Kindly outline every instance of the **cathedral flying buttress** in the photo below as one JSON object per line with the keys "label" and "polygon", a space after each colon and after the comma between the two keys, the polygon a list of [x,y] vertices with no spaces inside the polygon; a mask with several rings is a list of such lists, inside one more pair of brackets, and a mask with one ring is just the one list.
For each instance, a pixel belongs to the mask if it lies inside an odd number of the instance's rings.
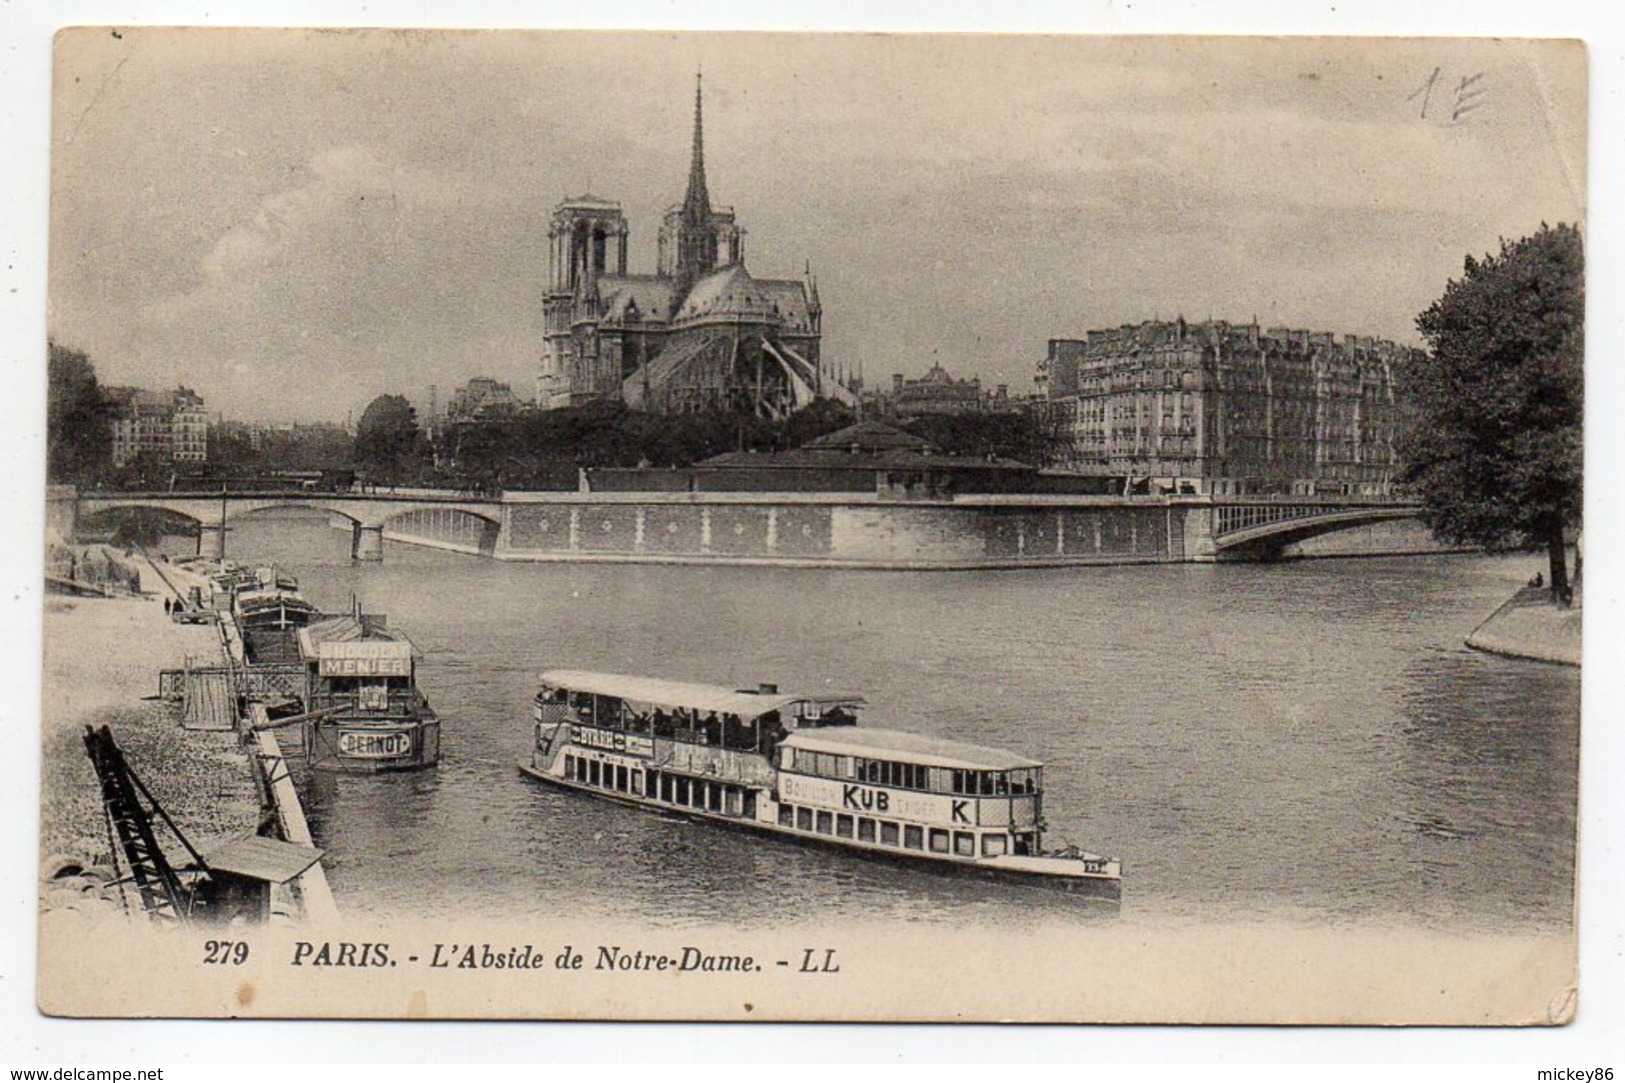
{"label": "cathedral flying buttress", "polygon": [[538,405],[548,409],[610,400],[650,412],[730,411],[780,418],[823,397],[855,405],[857,396],[824,366],[821,356],[821,303],[810,267],[801,279],[757,279],[745,268],[744,233],[732,208],[711,205],[705,170],[701,87],[696,79],[691,163],[684,200],[667,211],[658,234],[658,256],[655,274],[630,274],[627,268],[628,227],[620,203],[590,195],[564,200],[554,210],[549,231],[549,270],[544,305],[544,344],[537,389]]}

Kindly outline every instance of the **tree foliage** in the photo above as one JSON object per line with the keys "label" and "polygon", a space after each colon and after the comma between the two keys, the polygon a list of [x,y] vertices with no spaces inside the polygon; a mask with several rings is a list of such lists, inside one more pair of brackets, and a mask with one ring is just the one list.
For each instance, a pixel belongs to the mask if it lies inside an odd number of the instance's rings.
{"label": "tree foliage", "polygon": [[655,414],[632,410],[619,403],[605,402],[564,409],[528,412],[504,419],[475,421],[448,426],[435,455],[443,471],[467,485],[500,488],[574,488],[579,467],[683,467],[724,452],[739,450],[783,450],[852,423],[852,411],[833,403],[816,403],[780,422],[739,413]]}
{"label": "tree foliage", "polygon": [[355,444],[355,463],[372,482],[393,485],[418,479],[424,470],[426,445],[413,408],[402,395],[385,395],[377,396],[367,407],[358,423]]}
{"label": "tree foliage", "polygon": [[1451,542],[1504,549],[1546,547],[1551,561],[1551,586],[1560,597],[1568,593],[1563,544],[1564,530],[1580,522],[1582,494],[1583,326],[1583,243],[1577,227],[1559,224],[1517,241],[1503,241],[1498,254],[1466,259],[1463,274],[1416,321],[1430,349],[1399,372],[1400,390],[1417,414],[1400,443],[1401,481],[1424,503],[1424,518],[1437,535]]}
{"label": "tree foliage", "polygon": [[901,426],[909,432],[926,439],[945,453],[981,457],[996,456],[1040,465],[1046,458],[1045,435],[1040,416],[1035,411],[1017,411],[936,415],[914,418]]}
{"label": "tree foliage", "polygon": [[98,382],[93,364],[85,353],[53,342],[48,343],[47,424],[47,477],[53,482],[87,484],[94,482],[110,468],[112,447],[111,413]]}

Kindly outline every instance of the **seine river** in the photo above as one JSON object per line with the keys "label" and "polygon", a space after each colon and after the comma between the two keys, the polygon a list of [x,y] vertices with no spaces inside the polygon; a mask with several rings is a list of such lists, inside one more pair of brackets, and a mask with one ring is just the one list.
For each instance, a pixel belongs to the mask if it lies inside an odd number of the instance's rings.
{"label": "seine river", "polygon": [[[1580,683],[1577,669],[1493,658],[1464,649],[1461,639],[1540,566],[1536,559],[1453,556],[1301,561],[1272,566],[1187,566],[923,573],[505,563],[386,542],[383,564],[351,563],[348,534],[317,520],[244,519],[229,539],[233,559],[275,561],[300,578],[307,597],[327,610],[346,610],[352,591],[424,651],[418,677],[443,720],[441,765],[423,773],[374,777],[318,775],[309,780],[310,814],[341,909],[383,915],[595,916],[658,925],[770,925],[788,916],[857,913],[906,921],[1106,920],[1172,927],[1214,921],[1435,928],[1516,933],[1564,929],[1572,916]],[[871,703],[864,721],[1008,748],[1047,762],[1049,842],[1073,842],[1123,859],[1121,907],[1081,907],[1065,896],[966,881],[681,821],[551,790],[520,777],[537,672],[557,665],[732,684],[860,691]]]}

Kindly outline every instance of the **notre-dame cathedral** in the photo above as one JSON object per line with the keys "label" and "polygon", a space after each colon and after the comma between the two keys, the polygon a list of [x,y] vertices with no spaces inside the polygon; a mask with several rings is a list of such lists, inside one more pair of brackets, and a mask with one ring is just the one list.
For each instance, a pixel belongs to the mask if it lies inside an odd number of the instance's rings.
{"label": "notre-dame cathedral", "polygon": [[744,265],[744,235],[732,209],[711,206],[704,165],[701,90],[696,83],[691,167],[684,201],[668,210],[659,233],[657,273],[642,276],[627,273],[627,224],[618,203],[587,195],[563,201],[554,211],[549,232],[549,280],[544,302],[545,334],[537,403],[546,409],[612,399],[652,413],[723,409],[779,418],[821,397],[854,404],[854,394],[825,370],[820,359],[821,305],[810,271],[802,280],[753,278]]}

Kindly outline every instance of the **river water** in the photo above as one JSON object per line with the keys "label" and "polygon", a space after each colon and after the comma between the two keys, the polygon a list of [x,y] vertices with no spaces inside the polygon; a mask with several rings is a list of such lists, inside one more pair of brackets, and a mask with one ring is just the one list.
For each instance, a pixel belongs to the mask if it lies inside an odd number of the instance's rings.
{"label": "river water", "polygon": [[[1451,556],[1302,561],[1271,566],[1178,566],[930,573],[505,563],[386,542],[383,564],[352,563],[348,535],[317,519],[243,519],[230,536],[233,559],[278,561],[325,610],[346,610],[352,591],[424,651],[418,679],[442,718],[442,764],[424,773],[368,777],[313,773],[305,780],[310,814],[340,907],[352,914],[606,917],[662,926],[773,924],[788,915],[853,914],[904,921],[1102,920],[1170,927],[1220,921],[1526,933],[1566,929],[1572,916],[1580,684],[1578,670],[1484,656],[1461,646],[1464,636],[1540,566],[1536,559]],[[1071,898],[957,879],[659,816],[546,788],[520,776],[536,673],[555,665],[731,684],[860,691],[871,703],[865,722],[1005,747],[1047,762],[1049,843],[1073,842],[1123,859],[1122,905],[1080,908]]]}

